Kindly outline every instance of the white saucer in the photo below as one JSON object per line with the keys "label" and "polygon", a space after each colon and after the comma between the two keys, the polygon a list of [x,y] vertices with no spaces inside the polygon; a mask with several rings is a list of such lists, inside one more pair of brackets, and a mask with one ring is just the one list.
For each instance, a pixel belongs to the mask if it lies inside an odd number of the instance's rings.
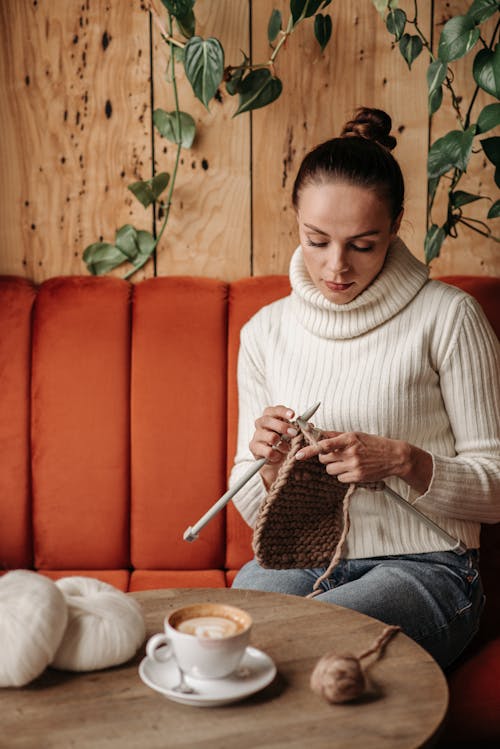
{"label": "white saucer", "polygon": [[171,700],[188,705],[209,707],[223,705],[240,700],[264,688],[274,679],[277,670],[273,660],[265,653],[253,647],[247,647],[245,654],[237,671],[229,676],[221,679],[203,680],[187,676],[185,681],[196,690],[196,694],[183,694],[172,690],[179,681],[179,671],[173,659],[160,663],[148,657],[142,660],[139,667],[139,676],[145,684],[154,690],[161,693]]}

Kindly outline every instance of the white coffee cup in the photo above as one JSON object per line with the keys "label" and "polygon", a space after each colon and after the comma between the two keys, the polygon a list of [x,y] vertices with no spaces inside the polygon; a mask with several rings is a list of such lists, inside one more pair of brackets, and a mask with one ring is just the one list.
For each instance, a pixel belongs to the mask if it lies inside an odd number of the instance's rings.
{"label": "white coffee cup", "polygon": [[181,670],[192,677],[203,679],[214,679],[226,677],[237,669],[249,643],[252,620],[248,613],[236,607],[224,604],[212,603],[201,603],[187,606],[175,610],[164,619],[164,633],[153,635],[149,640],[146,647],[147,656],[159,662],[165,662],[173,656]]}

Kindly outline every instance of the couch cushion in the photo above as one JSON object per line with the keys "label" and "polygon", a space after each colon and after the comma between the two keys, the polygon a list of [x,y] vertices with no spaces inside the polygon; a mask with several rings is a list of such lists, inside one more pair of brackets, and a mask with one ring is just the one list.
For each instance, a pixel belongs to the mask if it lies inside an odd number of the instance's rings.
{"label": "couch cushion", "polygon": [[[239,347],[240,329],[260,308],[290,293],[290,284],[287,276],[281,275],[247,278],[231,283],[229,292],[228,327],[228,439],[227,449],[228,459],[227,472],[229,476],[234,459],[237,437],[238,405],[237,376],[237,363]],[[251,546],[251,532],[231,501],[227,509],[227,535],[226,568],[238,569],[252,557]]]}
{"label": "couch cushion", "polygon": [[448,740],[467,741],[498,740],[500,736],[500,637],[490,642],[449,676],[450,702],[444,738]]}
{"label": "couch cushion", "polygon": [[220,281],[202,278],[163,277],[145,281],[135,287],[133,301],[131,398],[131,542],[133,566],[138,569],[193,570],[222,568],[224,563],[225,531],[225,513],[221,513],[201,532],[199,540],[190,543],[183,540],[183,534],[187,527],[194,524],[225,491],[226,447],[226,309],[227,285]]}
{"label": "couch cushion", "polygon": [[66,577],[90,577],[112,585],[118,589],[125,592],[128,591],[130,575],[129,570],[43,570],[39,570],[39,573],[44,575],[53,580],[57,580]]}
{"label": "couch cushion", "polygon": [[201,570],[136,570],[132,572],[129,590],[131,592],[142,590],[153,590],[171,588],[218,588],[225,587],[225,578],[223,570],[211,569],[203,569]]}
{"label": "couch cushion", "polygon": [[475,298],[481,305],[498,338],[500,339],[500,306],[499,302],[500,286],[500,278],[484,276],[450,275],[448,276],[441,276],[439,280],[461,288]]}
{"label": "couch cushion", "polygon": [[117,278],[66,277],[50,279],[40,287],[35,304],[33,328],[32,411],[32,462],[35,565],[39,570],[112,569],[129,567],[128,532],[129,476],[129,351],[130,343],[129,302],[130,284]]}
{"label": "couch cushion", "polygon": [[29,405],[31,356],[31,316],[35,292],[34,285],[22,279],[13,277],[0,277],[0,448],[0,497],[1,503],[0,526],[0,568],[32,567],[30,466],[30,409]]}

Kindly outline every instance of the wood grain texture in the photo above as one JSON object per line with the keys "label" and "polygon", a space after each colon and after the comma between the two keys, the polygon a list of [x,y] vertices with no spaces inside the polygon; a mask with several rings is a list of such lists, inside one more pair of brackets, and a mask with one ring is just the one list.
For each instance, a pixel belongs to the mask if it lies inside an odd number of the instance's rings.
{"label": "wood grain texture", "polygon": [[[195,97],[181,67],[177,65],[180,106],[196,120],[197,134],[193,147],[182,152],[168,224],[160,245],[158,256],[158,275],[191,274],[232,280],[250,274],[250,126],[248,113],[232,118],[236,108],[236,98],[229,97],[224,85],[220,86],[216,99],[210,102],[209,111]],[[242,50],[249,51],[249,5],[247,0],[197,0],[195,9],[197,22],[196,33],[204,38],[212,36],[219,39],[225,51],[225,64],[239,65]],[[155,106],[171,112],[175,107],[171,86],[164,82],[169,56],[168,48],[155,25]],[[155,132],[156,170],[172,172],[176,147]]]}
{"label": "wood grain texture", "polygon": [[[446,238],[440,257],[431,263],[432,275],[462,274],[481,275],[500,275],[500,245],[461,224],[458,228],[458,239]],[[494,201],[499,198],[499,191],[494,181],[494,168],[482,151],[472,154],[467,171],[455,189],[490,197]],[[472,61],[482,45],[479,41],[466,56],[449,64],[454,76],[454,91],[462,98],[460,108],[464,118],[476,88],[472,75]],[[431,143],[454,129],[459,129],[456,114],[450,103],[450,93],[445,90],[441,109],[433,116],[431,124]],[[434,35],[436,49],[443,26],[451,15],[464,14],[470,6],[469,0],[435,0]],[[443,178],[437,192],[432,220],[440,225],[446,220],[448,181]],[[463,215],[484,221],[492,203],[487,199],[464,206]],[[483,107],[495,102],[494,98],[480,89],[471,112],[471,123],[475,123]],[[484,38],[489,41],[498,18],[497,16],[488,20],[481,28]],[[494,234],[500,237],[500,221],[496,219],[488,222]],[[481,136],[486,138],[500,135],[500,127]]]}
{"label": "wood grain texture", "polygon": [[[425,65],[418,59],[410,73],[397,48],[391,48],[391,39],[382,20],[371,3],[340,0],[326,9],[332,13],[333,23],[332,38],[323,56],[314,37],[312,23],[305,20],[287,42],[288,47],[278,56],[276,69],[284,84],[284,92],[278,102],[253,114],[253,186],[254,268],[257,275],[271,272],[286,273],[291,254],[297,243],[296,222],[290,199],[295,174],[305,153],[317,144],[340,133],[341,128],[357,107],[366,105],[385,109],[393,118],[393,130],[399,141],[395,153],[407,178],[406,210],[401,235],[419,256],[425,233],[426,169],[425,163],[427,146]],[[266,27],[270,12],[276,4],[288,19],[287,2],[276,3],[272,0],[255,0],[253,7],[254,62],[267,58]],[[423,28],[430,23],[430,13],[422,21]],[[414,4],[403,1],[400,5],[404,9]]]}
{"label": "wood grain texture", "polygon": [[381,634],[383,623],[348,609],[293,596],[225,589],[145,591],[133,594],[144,609],[148,637],[162,629],[164,616],[177,607],[195,602],[222,601],[247,609],[254,621],[250,643],[272,656],[279,674],[266,689],[243,701],[226,706],[201,709],[174,703],[142,684],[137,671],[144,647],[131,662],[117,668],[82,674],[72,674],[50,670],[23,689],[2,689],[2,737],[9,749],[26,749],[38,746],[63,749],[73,745],[87,749],[161,749],[178,747],[212,749],[227,747],[242,749],[305,749],[415,749],[434,745],[434,737],[446,713],[448,688],[442,672],[429,655],[401,632],[392,639],[380,659],[364,664],[370,684],[366,694],[356,702],[331,706],[311,692],[308,679],[317,660],[328,651],[361,653]]}
{"label": "wood grain texture", "polygon": [[[0,81],[6,101],[0,112],[0,159],[4,167],[0,205],[2,272],[24,275],[36,281],[56,275],[87,273],[81,254],[86,245],[102,238],[113,241],[116,227],[136,219],[144,222],[143,211],[125,188],[128,183],[140,177],[150,154],[150,138],[146,116],[149,106],[149,17],[136,0],[107,1],[97,0],[6,0],[0,4]],[[152,229],[150,216],[145,228]]]}
{"label": "wood grain texture", "polygon": [[[3,168],[0,183],[0,272],[20,275],[38,282],[55,275],[88,273],[81,254],[87,245],[101,239],[113,242],[115,229],[129,222],[141,229],[152,230],[152,211],[141,206],[126,188],[131,182],[152,176],[152,126],[151,122],[149,0],[4,0],[0,5],[0,85],[4,94],[0,117],[0,159]],[[335,134],[358,105],[380,106],[391,114],[398,145],[395,153],[406,177],[407,199],[401,234],[417,256],[422,258],[426,218],[426,163],[428,132],[426,71],[428,59],[424,52],[409,70],[370,0],[338,0],[327,9],[333,17],[333,38],[322,56],[309,20],[300,25],[277,60],[276,73],[283,79],[284,94],[269,107],[232,119],[237,102],[220,89],[220,101],[212,102],[209,113],[193,96],[189,84],[180,77],[181,106],[195,117],[199,134],[191,150],[184,152],[168,229],[159,249],[158,275],[194,274],[231,280],[250,274],[285,273],[297,239],[295,218],[289,201],[293,179],[303,155],[315,144]],[[252,53],[254,62],[268,60],[267,24],[272,8],[279,7],[288,19],[288,0],[196,0],[197,33],[220,37],[226,52],[226,64],[240,61],[240,49]],[[463,227],[459,240],[447,240],[441,257],[432,264],[432,275],[460,273],[499,274],[500,254],[496,243]],[[420,0],[420,22],[427,35],[433,22],[435,35],[451,12],[464,12],[469,0]],[[173,108],[164,79],[167,48],[154,27],[154,106]],[[496,197],[491,165],[476,155],[460,188]],[[155,134],[156,170],[172,171],[174,147]],[[447,102],[433,120],[432,140],[453,127],[453,111]],[[469,215],[483,217],[489,205],[484,200],[466,208]],[[459,82],[471,57],[454,64]],[[480,93],[474,109],[475,116],[490,98]],[[151,261],[133,280],[154,275]],[[413,0],[401,0],[400,7],[413,15]],[[445,203],[439,194],[436,206],[436,220]]]}

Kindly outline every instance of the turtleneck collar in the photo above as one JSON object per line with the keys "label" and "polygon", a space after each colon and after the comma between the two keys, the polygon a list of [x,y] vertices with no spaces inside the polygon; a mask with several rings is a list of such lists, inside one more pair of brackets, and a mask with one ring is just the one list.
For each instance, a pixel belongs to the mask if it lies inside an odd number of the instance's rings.
{"label": "turtleneck collar", "polygon": [[404,243],[398,238],[390,244],[382,270],[368,287],[352,301],[344,305],[339,305],[329,301],[317,288],[312,281],[305,266],[301,245],[293,254],[290,266],[290,277],[292,288],[291,300],[293,312],[300,324],[312,333],[320,337],[336,339],[349,339],[363,334],[387,321],[408,305],[428,280],[429,271],[427,267],[412,255]]}

